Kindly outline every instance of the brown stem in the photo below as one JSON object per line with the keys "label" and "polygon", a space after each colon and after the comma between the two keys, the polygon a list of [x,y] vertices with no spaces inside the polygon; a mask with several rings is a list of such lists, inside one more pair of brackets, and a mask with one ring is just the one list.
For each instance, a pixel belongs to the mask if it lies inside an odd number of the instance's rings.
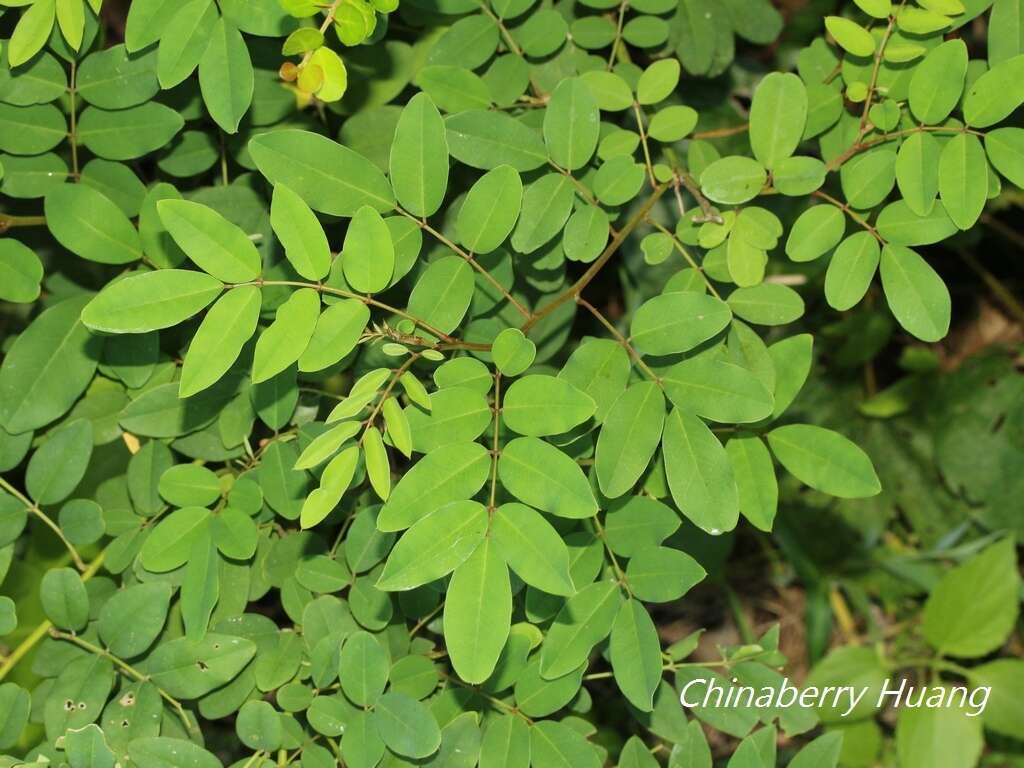
{"label": "brown stem", "polygon": [[715,213],[714,209],[710,202],[705,198],[698,185],[691,175],[685,172],[679,171],[677,175],[679,179],[698,203],[702,211],[702,216],[694,219],[695,222],[711,222],[719,224],[723,224],[724,220],[719,214]]}

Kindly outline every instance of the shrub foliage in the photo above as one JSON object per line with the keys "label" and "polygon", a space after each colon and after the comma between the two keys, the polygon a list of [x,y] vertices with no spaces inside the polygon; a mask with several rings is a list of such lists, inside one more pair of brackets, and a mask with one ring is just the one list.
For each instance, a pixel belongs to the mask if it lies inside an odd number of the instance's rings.
{"label": "shrub foliage", "polygon": [[[40,760],[73,767],[379,766],[712,766],[705,726],[735,738],[730,767],[774,767],[780,730],[798,767],[851,765],[882,738],[872,710],[844,720],[827,711],[683,710],[677,690],[701,673],[778,687],[784,675],[778,628],[692,661],[701,633],[673,639],[658,618],[704,581],[727,591],[719,560],[736,527],[772,532],[781,497],[868,499],[883,485],[840,413],[834,430],[793,404],[815,367],[813,334],[837,318],[865,338],[896,326],[921,342],[939,342],[951,327],[951,292],[922,249],[972,229],[1005,181],[1024,186],[1024,132],[1010,118],[1024,100],[1024,53],[1018,0],[857,0],[838,15],[806,13],[776,72],[754,62],[783,30],[783,16],[766,0],[491,0],[335,0],[132,0],[125,17],[99,0],[6,0],[0,95],[0,296],[6,304],[0,393],[0,577],[10,598],[0,597],[0,745],[2,766]],[[935,584],[913,645],[883,655],[884,644],[842,647],[814,669],[812,683],[874,682],[904,667],[1021,689],[1021,662],[952,663],[992,655],[1014,629],[1019,585],[1013,539],[994,536]],[[895,744],[901,766],[970,768],[983,750],[982,720],[927,710],[899,715]],[[1002,697],[983,720],[990,733],[1020,736],[1020,699]],[[991,15],[987,41],[966,34]],[[829,308],[805,323],[806,305]]]}

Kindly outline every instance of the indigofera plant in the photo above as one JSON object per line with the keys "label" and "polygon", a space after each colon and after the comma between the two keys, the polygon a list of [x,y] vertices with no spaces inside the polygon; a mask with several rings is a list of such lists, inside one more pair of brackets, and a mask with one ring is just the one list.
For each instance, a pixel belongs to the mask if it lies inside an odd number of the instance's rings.
{"label": "indigofera plant", "polygon": [[[752,76],[733,60],[736,46],[771,43],[783,19],[766,0],[409,1],[399,9],[389,2],[277,0],[133,0],[120,30],[97,0],[13,0],[0,20],[9,33],[0,85],[1,297],[10,302],[0,384],[0,567],[18,603],[0,597],[0,632],[13,640],[0,662],[0,747],[15,754],[0,766],[40,760],[73,768],[374,765],[531,766],[712,766],[702,722],[740,739],[730,766],[775,766],[777,728],[796,738],[820,724],[814,711],[686,715],[677,698],[701,633],[665,644],[657,613],[706,579],[717,539],[742,525],[770,532],[780,504],[777,466],[816,493],[859,500],[882,490],[870,457],[842,433],[788,416],[816,361],[805,301],[853,314],[882,299],[905,332],[926,343],[944,338],[951,324],[950,291],[919,249],[973,228],[1003,179],[1024,186],[1024,129],[1005,124],[1024,99],[1023,43],[993,22],[986,55],[960,36],[991,2],[861,0],[823,21],[790,70]],[[782,684],[778,627],[706,665],[763,685]],[[839,729],[805,745],[789,765],[835,767],[840,759]],[[590,714],[611,679],[621,699],[617,736],[589,739],[604,724]]]}

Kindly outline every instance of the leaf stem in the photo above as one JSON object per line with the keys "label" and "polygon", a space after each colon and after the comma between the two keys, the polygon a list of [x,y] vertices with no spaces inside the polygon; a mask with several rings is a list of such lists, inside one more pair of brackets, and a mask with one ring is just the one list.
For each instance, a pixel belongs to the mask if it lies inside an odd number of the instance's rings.
{"label": "leaf stem", "polygon": [[67,549],[77,569],[84,573],[88,568],[75,548],[65,536],[58,525],[32,501],[2,477],[0,477],[0,486],[20,501],[26,509],[35,515],[55,533]]}

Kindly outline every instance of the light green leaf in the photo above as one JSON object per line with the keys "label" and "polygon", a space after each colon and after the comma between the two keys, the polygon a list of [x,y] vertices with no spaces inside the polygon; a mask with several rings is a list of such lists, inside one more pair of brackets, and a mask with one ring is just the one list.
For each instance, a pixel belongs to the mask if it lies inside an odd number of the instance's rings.
{"label": "light green leaf", "polygon": [[877,270],[880,259],[881,249],[875,237],[869,232],[858,232],[843,241],[836,250],[829,263],[824,286],[826,299],[831,307],[840,311],[846,311],[859,303],[866,293]]}
{"label": "light green leaf", "polygon": [[575,590],[569,571],[569,553],[561,537],[542,515],[531,508],[516,502],[500,505],[493,517],[491,525],[491,536],[498,553],[519,577],[528,584],[549,594],[558,595],[571,595]]}
{"label": "light green leaf", "polygon": [[44,614],[56,626],[66,630],[79,630],[84,628],[89,618],[89,597],[79,573],[70,568],[58,568],[47,570],[40,583],[39,594]]}
{"label": "light green leaf", "polygon": [[455,672],[465,681],[471,683],[482,683],[491,675],[508,638],[512,612],[512,597],[508,569],[492,541],[485,539],[468,559],[456,568],[449,585],[444,604],[443,620],[445,641]]}
{"label": "light green leaf", "polygon": [[206,749],[187,740],[163,736],[147,736],[129,741],[127,748],[130,759],[136,764],[151,766],[155,768],[221,768],[221,761]]}
{"label": "light green leaf", "polygon": [[401,693],[391,691],[378,698],[373,716],[377,729],[388,748],[399,755],[415,759],[427,757],[437,751],[441,741],[440,729],[430,710],[423,704]]}
{"label": "light green leaf", "polygon": [[165,572],[179,567],[187,562],[194,542],[206,536],[209,528],[210,510],[200,507],[186,507],[172,512],[161,520],[146,539],[140,552],[141,561],[148,571]]}
{"label": "light green leaf", "polygon": [[403,207],[415,216],[426,217],[436,212],[443,202],[448,182],[449,162],[445,123],[429,95],[420,92],[409,100],[399,118],[390,154],[390,175],[396,198]]}
{"label": "light green leaf", "polygon": [[1002,646],[1015,624],[1019,606],[1018,595],[1020,580],[1016,564],[1015,542],[1012,537],[1006,537],[945,574],[931,592],[924,608],[922,628],[927,641],[942,654],[970,658],[981,657]]}
{"label": "light green leaf", "polygon": [[173,326],[193,316],[212,302],[223,289],[223,284],[215,278],[201,272],[169,269],[131,275],[108,286],[86,305],[81,314],[82,322],[91,329],[113,333],[141,333]]}
{"label": "light green leaf", "polygon": [[390,659],[388,651],[373,635],[360,630],[349,636],[342,647],[339,662],[339,678],[343,691],[358,706],[371,706],[377,701],[387,685],[390,668]]}
{"label": "light green leaf", "polygon": [[353,216],[360,207],[367,205],[381,213],[394,209],[395,202],[391,187],[381,171],[362,155],[319,134],[300,130],[286,129],[262,134],[251,139],[248,146],[254,162],[261,173],[274,184],[283,183],[292,189],[314,210],[332,215]]}
{"label": "light green leaf", "polygon": [[843,49],[854,56],[861,57],[869,57],[874,55],[876,48],[875,40],[867,30],[852,20],[837,16],[826,16],[824,20],[825,26],[829,33]]}
{"label": "light green leaf", "polygon": [[421,274],[409,297],[408,308],[410,313],[443,333],[450,333],[460,324],[469,308],[475,288],[474,271],[465,260],[458,256],[449,255],[431,262]]}
{"label": "light green leaf", "polygon": [[512,231],[518,218],[522,204],[523,189],[519,174],[511,165],[499,165],[486,173],[472,185],[459,211],[455,226],[460,241],[471,253],[482,254],[490,253],[503,243]]}
{"label": "light green leaf", "polygon": [[749,423],[758,421],[771,413],[774,405],[772,395],[752,372],[743,367],[708,356],[699,356],[672,366],[663,376],[666,394],[675,405],[712,421],[723,423]]}
{"label": "light green leaf", "polygon": [[256,286],[239,286],[223,295],[211,308],[197,330],[185,356],[179,387],[179,396],[188,397],[201,391],[217,382],[231,367],[237,359],[243,347],[256,330],[261,306],[261,292]]}
{"label": "light green leaf", "polygon": [[401,477],[381,512],[376,525],[382,531],[399,531],[409,527],[435,510],[450,502],[469,499],[483,486],[489,475],[490,459],[487,450],[479,443],[456,443],[441,447],[427,454]]}
{"label": "light green leaf", "polygon": [[953,111],[961,99],[968,67],[968,50],[963,40],[949,40],[931,50],[925,58],[915,69],[909,85],[909,105],[915,117],[927,126],[941,124]]}
{"label": "light green leaf", "polygon": [[739,288],[731,293],[726,302],[736,316],[753,324],[773,326],[786,324],[794,321],[804,314],[804,301],[794,289],[784,285],[772,283],[764,283],[751,287]]}
{"label": "light green leaf", "polygon": [[488,528],[488,514],[483,505],[473,501],[455,501],[442,506],[416,522],[401,536],[388,557],[377,584],[378,589],[389,591],[401,591],[410,590],[444,577],[464,562],[483,540]]}
{"label": "light green leaf", "polygon": [[370,206],[363,206],[357,210],[350,223],[346,234],[341,258],[346,281],[356,290],[365,293],[374,293],[382,290],[389,285],[395,266],[395,252],[390,232],[380,214]]}
{"label": "light green leaf", "polygon": [[511,238],[511,244],[514,250],[522,254],[532,253],[550,241],[561,232],[571,212],[575,193],[571,182],[566,176],[556,173],[548,173],[526,187],[523,197],[522,209]]}
{"label": "light green leaf", "polygon": [[609,635],[618,612],[622,598],[618,585],[611,581],[600,581],[585,587],[567,600],[554,621],[541,646],[541,676],[550,681],[568,674],[586,662],[593,648]]}
{"label": "light green leaf", "polygon": [[990,162],[997,171],[1017,186],[1024,186],[1024,129],[1016,128],[1003,128],[988,132],[985,138],[985,146]]}
{"label": "light green leaf", "polygon": [[274,322],[260,335],[255,347],[252,379],[254,383],[267,381],[290,366],[301,356],[314,332],[320,312],[320,296],[314,288],[301,288],[293,293],[277,310]]}
{"label": "light green leaf", "polygon": [[900,707],[896,730],[896,749],[900,763],[911,768],[930,766],[937,768],[969,768],[976,765],[984,747],[982,724],[978,717],[970,717],[960,707],[914,708]]}
{"label": "light green leaf", "polygon": [[218,6],[210,0],[190,0],[175,7],[160,9],[163,18],[155,17],[150,23],[163,24],[163,31],[158,36],[158,76],[162,89],[169,89],[184,81],[199,65],[219,20]]}
{"label": "light green leaf", "polygon": [[630,328],[631,339],[643,354],[666,355],[690,350],[715,336],[727,327],[732,318],[732,313],[728,306],[720,300],[706,294],[688,291],[666,293],[648,300],[636,310]]}
{"label": "light green leaf", "polygon": [[703,172],[700,177],[701,188],[705,195],[714,202],[731,205],[738,205],[749,201],[756,197],[765,186],[768,176],[764,167],[753,159],[740,156],[731,156],[714,161]]}
{"label": "light green leaf", "polygon": [[321,485],[307,496],[303,503],[299,514],[300,524],[304,529],[313,527],[329,515],[337,505],[343,495],[350,485],[355,473],[360,455],[360,447],[355,445],[344,449],[329,462],[321,478]]}
{"label": "light green leaf", "polygon": [[489,719],[483,734],[479,764],[480,768],[530,768],[530,728],[523,719],[513,715],[497,715]]}
{"label": "light green leaf", "polygon": [[963,112],[966,123],[973,128],[986,128],[1002,121],[1016,110],[1024,101],[1024,53],[1000,63],[981,75],[968,89],[963,105]]}
{"label": "light green leaf", "polygon": [[939,169],[940,147],[938,140],[930,133],[921,131],[907,138],[900,147],[896,163],[896,178],[899,189],[908,207],[918,216],[927,216],[933,209],[939,190]]}
{"label": "light green leaf", "polygon": [[166,199],[157,202],[157,209],[161,220],[175,241],[194,263],[210,275],[229,283],[241,283],[255,280],[260,274],[262,265],[259,253],[245,232],[212,209],[202,204],[183,200]]}
{"label": "light green leaf", "polygon": [[882,250],[880,266],[882,282],[888,304],[899,323],[911,334],[924,341],[934,342],[943,338],[948,331],[951,313],[951,301],[948,289],[942,279],[926,261],[914,251],[903,246],[887,245]]}
{"label": "light green leaf", "polygon": [[940,198],[948,215],[961,230],[967,230],[976,223],[984,208],[989,188],[988,165],[984,148],[977,136],[961,133],[949,140],[942,149],[938,169],[938,182]]}
{"label": "light green leaf", "polygon": [[510,116],[498,111],[480,110],[469,110],[446,118],[447,137],[449,150],[454,158],[471,167],[488,170],[507,164],[520,172],[532,170],[547,163],[547,153],[542,139],[538,132]]}
{"label": "light green leaf", "polygon": [[775,428],[767,434],[768,443],[781,464],[802,482],[815,489],[840,498],[861,498],[873,496],[880,492],[881,487],[870,458],[857,446],[839,433],[816,426],[803,424],[793,424]]}
{"label": "light green leaf", "polygon": [[332,257],[326,234],[315,215],[302,198],[286,185],[280,183],[274,186],[271,208],[271,226],[284,248],[287,259],[299,274],[308,280],[317,281],[325,277],[330,271]]}
{"label": "light green leaf", "polygon": [[202,97],[210,116],[228,134],[236,133],[242,119],[249,109],[254,94],[254,73],[249,51],[241,34],[231,22],[222,17],[216,23],[210,35],[209,41],[199,62],[199,79]]}
{"label": "light green leaf", "polygon": [[498,473],[504,487],[515,497],[527,504],[560,517],[579,519],[590,517],[597,512],[598,506],[588,483],[580,468],[573,459],[550,444],[536,438],[527,437],[514,439],[505,445],[498,462]]}
{"label": "light green leaf", "polygon": [[678,83],[680,75],[680,64],[675,58],[667,58],[656,61],[645,69],[637,84],[637,101],[641,104],[646,105],[655,104],[664,100],[674,91]]}
{"label": "light green leaf", "polygon": [[595,470],[602,493],[609,498],[617,498],[631,489],[646,470],[660,442],[665,416],[665,399],[659,387],[652,382],[639,382],[627,389],[615,402],[604,421],[597,442],[595,457]]}
{"label": "light green leaf", "polygon": [[389,457],[383,442],[383,437],[377,427],[371,426],[365,431],[363,439],[364,459],[368,478],[374,491],[381,500],[386,501],[390,495],[391,487],[391,470]]}
{"label": "light green leaf", "polygon": [[845,214],[840,208],[826,204],[812,206],[803,213],[793,225],[786,244],[786,252],[790,259],[796,262],[805,262],[815,260],[836,246],[843,238],[846,227]]}
{"label": "light green leaf", "polygon": [[10,67],[16,67],[30,60],[46,43],[52,30],[56,15],[56,6],[54,0],[35,0],[18,20],[8,44],[7,58]]}
{"label": "light green leaf", "polygon": [[766,76],[755,89],[750,114],[750,141],[755,157],[765,168],[774,169],[778,163],[793,155],[803,136],[807,118],[808,106],[807,89],[796,74],[775,72]]}
{"label": "light green leaf", "polygon": [[43,266],[39,258],[32,250],[13,238],[2,238],[0,242],[0,300],[16,303],[26,303],[34,301],[40,295],[40,284],[43,277]]}
{"label": "light green leaf", "polygon": [[243,637],[219,634],[210,632],[200,642],[183,637],[161,643],[148,657],[147,671],[153,682],[172,696],[185,699],[197,698],[212,690],[233,680],[255,655],[257,647],[253,641]]}
{"label": "light green leaf", "polygon": [[550,768],[600,768],[601,762],[597,752],[587,741],[583,734],[562,722],[546,720],[536,723],[530,730],[531,756],[531,766]]}
{"label": "light green leaf", "polygon": [[738,492],[732,466],[724,447],[701,419],[677,407],[669,415],[664,429],[663,446],[666,473],[669,487],[675,504],[685,516],[705,531],[716,534],[731,530],[737,525],[739,511]]}
{"label": "light green leaf", "polygon": [[584,422],[594,414],[597,405],[591,397],[563,379],[547,375],[533,374],[522,378],[513,383],[506,392],[502,405],[502,417],[507,427],[520,434],[536,437],[563,433]]}
{"label": "light green leaf", "polygon": [[556,165],[567,170],[576,170],[586,165],[596,151],[600,125],[598,107],[587,85],[579,78],[569,78],[561,81],[552,93],[544,113],[543,134],[549,157]]}
{"label": "light green leaf", "polygon": [[320,371],[333,365],[350,353],[357,344],[370,319],[369,307],[360,300],[350,299],[332,304],[320,314],[309,342],[299,359],[299,370],[303,372]]}
{"label": "light green leaf", "polygon": [[62,184],[51,189],[46,196],[44,206],[48,229],[57,241],[70,251],[87,260],[108,264],[124,264],[139,260],[142,256],[142,245],[138,234],[128,218],[114,202],[92,187],[82,184]]}
{"label": "light green leaf", "polygon": [[630,598],[622,603],[611,630],[609,646],[609,655],[616,684],[630,703],[641,711],[650,712],[653,708],[653,697],[662,677],[662,666],[661,649],[656,628],[647,611],[639,601]]}
{"label": "light green leaf", "polygon": [[739,501],[739,512],[756,527],[765,531],[770,531],[777,512],[779,491],[773,463],[767,448],[757,435],[741,434],[728,440],[726,448],[736,482]]}

